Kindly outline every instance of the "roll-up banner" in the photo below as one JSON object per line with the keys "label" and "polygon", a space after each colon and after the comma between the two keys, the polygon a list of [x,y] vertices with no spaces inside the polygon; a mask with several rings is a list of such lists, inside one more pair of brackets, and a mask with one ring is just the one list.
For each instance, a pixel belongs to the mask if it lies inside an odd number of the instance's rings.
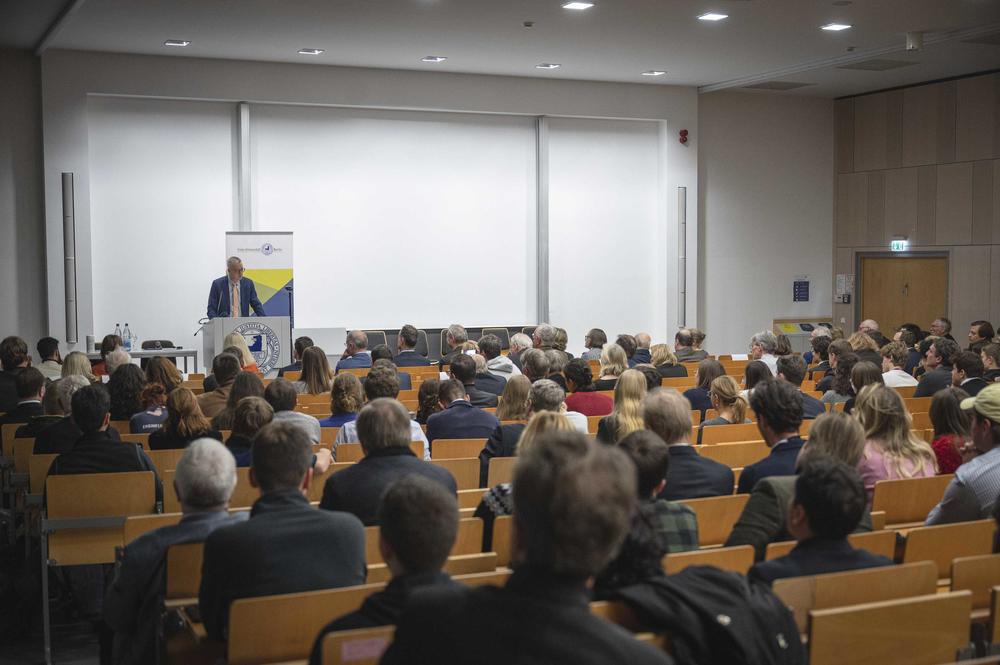
{"label": "roll-up banner", "polygon": [[235,256],[241,259],[245,269],[244,277],[251,279],[255,284],[257,295],[263,306],[267,316],[290,316],[294,310],[293,301],[293,269],[292,232],[226,232],[226,247],[227,257]]}

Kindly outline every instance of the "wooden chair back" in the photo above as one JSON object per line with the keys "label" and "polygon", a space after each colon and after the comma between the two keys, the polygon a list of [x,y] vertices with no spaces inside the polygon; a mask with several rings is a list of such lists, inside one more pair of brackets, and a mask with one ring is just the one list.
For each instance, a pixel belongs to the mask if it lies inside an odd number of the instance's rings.
{"label": "wooden chair back", "polygon": [[913,396],[916,390],[917,386],[916,385],[912,386],[899,386],[893,387],[901,397],[905,399],[913,398]]}
{"label": "wooden chair back", "polygon": [[714,460],[732,468],[742,468],[766,458],[771,451],[763,441],[746,441],[748,442],[724,443],[708,446],[699,447],[697,451],[701,456]]}
{"label": "wooden chair back", "polygon": [[[848,539],[853,547],[866,550],[872,553],[884,556],[890,559],[894,559],[896,542],[896,532],[892,531],[878,530],[880,531],[865,532],[849,534]],[[765,560],[771,560],[788,554],[796,546],[796,541],[783,541],[768,544],[766,549]]]}
{"label": "wooden chair back", "polygon": [[984,609],[990,607],[991,589],[995,586],[1000,585],[1000,554],[987,554],[978,556],[960,557],[953,560],[951,571],[951,591],[968,590],[972,593],[972,603],[974,609]]}
{"label": "wooden chair back", "polygon": [[908,412],[912,414],[915,413],[924,413],[929,412],[932,397],[912,397],[903,399]]}
{"label": "wooden chair back", "polygon": [[857,665],[927,665],[954,661],[959,650],[967,647],[969,639],[969,616],[971,609],[971,594],[966,591],[885,601],[824,610],[814,610],[810,615],[809,637],[810,665],[840,665],[847,662]]}
{"label": "wooden chair back", "polygon": [[484,495],[484,490],[479,488],[475,488],[467,490],[458,490],[458,503],[460,509],[466,509],[470,508],[474,509],[478,507]]}
{"label": "wooden chair back", "polygon": [[716,548],[669,554],[662,559],[662,566],[667,574],[675,574],[690,566],[697,566],[706,565],[745,575],[754,563],[755,552],[753,547],[748,545]]}
{"label": "wooden chair back", "polygon": [[479,485],[480,467],[480,462],[478,458],[468,458],[466,459],[443,459],[431,460],[430,463],[448,470],[454,477],[459,490],[465,490],[477,488]]}
{"label": "wooden chair back", "polygon": [[165,526],[170,526],[178,524],[182,516],[181,513],[165,513],[161,514],[141,515],[130,516],[126,518],[122,528],[123,533],[122,536],[123,544],[126,546],[139,537],[149,532]]}
{"label": "wooden chair back", "polygon": [[331,447],[340,431],[340,427],[321,427],[320,443],[327,447]]}
{"label": "wooden chair back", "polygon": [[753,423],[747,424],[717,425],[703,428],[701,432],[701,441],[702,445],[708,445],[728,442],[751,441],[760,439],[761,435],[757,425]]}
{"label": "wooden chair back", "polygon": [[593,434],[597,433],[600,420],[607,416],[587,416],[588,426],[588,433]]}
{"label": "wooden chair back", "polygon": [[148,450],[149,446],[148,440],[150,435],[148,434],[133,434],[127,432],[119,434],[123,443],[135,443],[140,445],[143,449]]}
{"label": "wooden chair back", "polygon": [[[442,569],[452,576],[494,572],[497,568],[497,554],[493,552],[481,552],[469,554],[449,556]],[[368,570],[367,583],[373,583],[388,582],[391,578],[391,573],[386,563],[368,564]]]}
{"label": "wooden chair back", "polygon": [[292,382],[300,380],[302,374],[301,370],[286,370],[283,374],[283,376],[287,381]]}
{"label": "wooden chair back", "polygon": [[45,480],[52,463],[59,454],[44,454],[36,455],[32,454],[29,459],[29,493],[39,495],[43,493],[45,485]]}
{"label": "wooden chair back", "polygon": [[330,633],[325,636],[322,643],[322,665],[377,665],[382,655],[392,641],[395,629],[394,625],[383,627],[342,631]]}
{"label": "wooden chair back", "polygon": [[494,457],[489,460],[487,487],[491,488],[501,483],[511,483],[513,471],[518,458],[516,457]]}
{"label": "wooden chair back", "polygon": [[630,632],[637,632],[642,631],[645,627],[636,614],[632,607],[621,601],[595,601],[590,603],[590,610],[592,614],[614,624],[626,629]]}
{"label": "wooden chair back", "polygon": [[[449,556],[453,556],[480,553],[482,549],[483,521],[478,518],[461,518],[459,524],[456,539]],[[366,560],[368,564],[384,563],[379,547],[379,526],[370,526],[365,528]]]}
{"label": "wooden chair back", "polygon": [[15,437],[16,430],[21,427],[25,423],[9,423],[0,426],[0,439],[2,439],[2,446],[3,456],[8,457],[12,457],[12,452],[11,443]]}
{"label": "wooden chair back", "polygon": [[933,425],[930,419],[929,412],[917,412],[915,413],[911,413],[911,417],[912,421],[911,428],[917,430],[923,430],[932,429]]}
{"label": "wooden chair back", "polygon": [[663,377],[661,380],[661,387],[675,388],[683,391],[696,385],[696,378],[693,374],[687,377]]}
{"label": "wooden chair back", "polygon": [[476,458],[485,446],[487,439],[484,438],[480,439],[437,439],[432,442],[432,459]]}
{"label": "wooden chair back", "polygon": [[204,548],[203,542],[174,545],[167,550],[166,565],[166,599],[197,598],[199,594]]}
{"label": "wooden chair back", "polygon": [[14,472],[20,474],[29,473],[30,458],[33,453],[35,438],[13,438],[11,441],[12,454],[14,462]]}
{"label": "wooden chair back", "polygon": [[991,588],[990,619],[991,630],[989,636],[991,644],[1000,644],[1000,584]]}
{"label": "wooden chair back", "polygon": [[681,502],[691,508],[696,513],[699,533],[699,545],[703,547],[723,544],[731,532],[733,527],[740,516],[749,498],[747,494],[685,500]]}
{"label": "wooden chair back", "polygon": [[128,420],[111,420],[109,425],[117,431],[121,435],[125,435],[130,434],[130,424]]}
{"label": "wooden chair back", "polygon": [[512,535],[512,515],[496,517],[493,524],[492,535],[492,549],[498,554],[497,565],[502,567],[509,566],[511,561]]}
{"label": "wooden chair back", "polygon": [[[336,462],[357,462],[364,458],[364,453],[360,443],[340,443],[335,450]],[[420,459],[424,459],[424,445],[422,441],[414,441],[410,443],[410,447],[414,454]]]}
{"label": "wooden chair back", "polygon": [[992,519],[969,522],[917,528],[908,530],[903,558],[904,563],[919,561],[932,561],[937,565],[939,578],[945,579],[950,575],[952,562],[955,558],[988,554],[992,553],[994,536],[996,525]]}
{"label": "wooden chair back", "polygon": [[166,471],[176,469],[177,465],[184,453],[184,449],[168,449],[164,450],[148,450],[147,453],[157,470],[162,475]]}
{"label": "wooden chair back", "polygon": [[924,478],[916,478],[876,481],[872,502],[872,510],[886,512],[886,523],[890,528],[895,525],[911,523],[923,523],[929,513],[940,500],[953,475],[940,475]]}

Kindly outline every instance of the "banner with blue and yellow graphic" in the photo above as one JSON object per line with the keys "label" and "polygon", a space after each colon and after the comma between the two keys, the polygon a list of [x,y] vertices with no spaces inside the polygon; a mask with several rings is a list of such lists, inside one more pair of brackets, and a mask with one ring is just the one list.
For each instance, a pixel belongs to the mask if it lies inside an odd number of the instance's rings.
{"label": "banner with blue and yellow graphic", "polygon": [[290,316],[294,310],[293,301],[293,267],[292,232],[226,232],[226,247],[227,257],[235,256],[241,259],[245,269],[244,277],[253,281],[259,298],[267,316]]}

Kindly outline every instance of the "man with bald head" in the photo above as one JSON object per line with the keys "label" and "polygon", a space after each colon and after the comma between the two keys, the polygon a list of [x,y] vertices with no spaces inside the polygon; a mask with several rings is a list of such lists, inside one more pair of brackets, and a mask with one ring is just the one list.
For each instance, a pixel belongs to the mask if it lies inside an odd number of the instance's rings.
{"label": "man with bald head", "polygon": [[633,364],[649,364],[651,361],[651,355],[650,351],[651,337],[648,333],[640,332],[634,336],[636,343],[636,350],[632,358]]}
{"label": "man with bald head", "polygon": [[876,343],[880,348],[890,342],[881,333],[879,329],[879,324],[875,321],[871,319],[866,319],[859,324],[858,331],[869,335]]}
{"label": "man with bald head", "polygon": [[345,350],[341,360],[336,364],[336,373],[343,369],[354,368],[370,368],[372,364],[371,354],[367,347],[368,343],[367,334],[362,330],[353,330],[348,333],[345,343]]}
{"label": "man with bald head", "polygon": [[688,362],[704,360],[707,356],[707,352],[693,349],[694,340],[690,330],[686,328],[681,328],[675,335],[675,354],[677,358],[677,362]]}

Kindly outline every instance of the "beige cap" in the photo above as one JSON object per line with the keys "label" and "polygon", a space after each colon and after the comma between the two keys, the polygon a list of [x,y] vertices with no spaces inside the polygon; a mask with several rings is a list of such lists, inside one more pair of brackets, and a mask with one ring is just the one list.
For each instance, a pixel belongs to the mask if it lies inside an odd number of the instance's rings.
{"label": "beige cap", "polygon": [[1000,383],[993,383],[980,391],[977,396],[968,398],[962,401],[961,406],[962,410],[969,410],[973,409],[982,416],[996,423],[1000,423]]}

